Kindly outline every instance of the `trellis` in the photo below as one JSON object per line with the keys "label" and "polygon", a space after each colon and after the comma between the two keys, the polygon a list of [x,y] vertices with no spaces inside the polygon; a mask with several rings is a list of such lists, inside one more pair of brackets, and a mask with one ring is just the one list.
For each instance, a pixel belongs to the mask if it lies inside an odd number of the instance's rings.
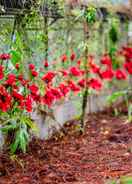
{"label": "trellis", "polygon": [[[52,0],[52,4],[50,4],[50,7],[46,0],[43,0],[42,4],[38,6],[37,5],[36,0],[17,0],[19,1],[13,0],[1,0],[0,2],[1,6],[0,11],[0,18],[13,19],[14,19],[14,24],[11,38],[12,40],[16,27],[17,21],[19,17],[24,17],[24,15],[30,15],[31,12],[33,7],[37,13],[41,15],[42,19],[40,21],[41,26],[43,23],[44,27],[29,27],[26,29],[30,31],[40,29],[42,29],[44,32],[45,37],[47,38],[44,42],[45,46],[45,52],[46,54],[45,59],[47,59],[48,58],[48,27],[55,23],[57,21],[65,18],[65,16],[69,17],[74,17],[74,14],[70,13],[69,12],[65,14],[62,9],[60,9],[56,0]],[[109,6],[108,8],[104,6],[102,7],[97,7],[97,13],[98,19],[100,19],[103,21],[107,21],[107,16],[109,13]],[[116,13],[114,9],[114,11],[116,16],[118,16],[121,22],[125,22],[126,20],[130,20],[132,17],[127,13],[122,12],[117,10]],[[82,5],[81,8],[82,9],[86,8],[86,5]],[[68,10],[71,11],[71,9]]]}

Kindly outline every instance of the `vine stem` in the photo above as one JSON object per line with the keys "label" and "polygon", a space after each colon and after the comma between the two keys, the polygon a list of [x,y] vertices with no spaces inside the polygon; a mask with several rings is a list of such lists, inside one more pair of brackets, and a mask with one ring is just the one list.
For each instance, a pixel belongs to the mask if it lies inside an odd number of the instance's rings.
{"label": "vine stem", "polygon": [[89,93],[88,88],[88,84],[87,86],[88,80],[89,70],[88,65],[88,61],[87,63],[88,59],[88,48],[87,44],[89,37],[89,29],[88,24],[86,21],[84,24],[84,38],[86,46],[85,45],[84,56],[84,62],[85,74],[85,78],[86,82],[83,96],[82,104],[82,108],[81,123],[81,131],[84,132],[85,128],[85,116],[87,108],[88,98]]}

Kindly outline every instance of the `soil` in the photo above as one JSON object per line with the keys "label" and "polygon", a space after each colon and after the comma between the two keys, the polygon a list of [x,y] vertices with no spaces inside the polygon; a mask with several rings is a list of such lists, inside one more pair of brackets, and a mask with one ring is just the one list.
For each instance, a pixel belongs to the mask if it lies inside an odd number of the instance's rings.
{"label": "soil", "polygon": [[0,184],[68,184],[104,184],[108,183],[114,178],[118,179],[120,176],[131,175],[132,173],[132,124],[126,122],[126,117],[124,116],[115,117],[111,114],[104,112],[102,113],[89,115],[87,119],[86,130],[84,134],[80,135],[76,132],[77,126],[77,122],[75,121],[68,123],[65,127],[66,133],[61,132],[60,134],[56,135],[51,139],[47,141],[43,140],[33,139],[26,154],[18,153],[18,156],[11,156],[6,152],[0,153]]}

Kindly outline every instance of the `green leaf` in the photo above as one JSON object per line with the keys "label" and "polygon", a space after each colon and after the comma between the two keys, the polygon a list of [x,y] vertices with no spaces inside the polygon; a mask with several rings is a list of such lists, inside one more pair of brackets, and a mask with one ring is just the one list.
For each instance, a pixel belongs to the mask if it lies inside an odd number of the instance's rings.
{"label": "green leaf", "polygon": [[23,125],[20,126],[16,133],[15,140],[11,145],[10,147],[11,151],[11,152],[13,155],[16,151],[18,149],[22,150],[23,154],[24,153],[26,152],[26,148],[29,141],[29,136],[27,126],[23,124]]}
{"label": "green leaf", "polygon": [[19,146],[20,148],[23,152],[24,154],[26,152],[27,140],[25,139],[24,132],[25,131],[21,130],[19,136]]}
{"label": "green leaf", "polygon": [[20,62],[21,60],[21,53],[20,52],[15,50],[11,50],[10,52],[11,56],[11,61],[14,66],[15,64]]}
{"label": "green leaf", "polygon": [[121,177],[121,182],[119,183],[124,184],[132,184],[132,177],[130,176],[123,176],[125,177]]}
{"label": "green leaf", "polygon": [[118,109],[116,108],[114,108],[114,115],[117,116],[119,115]]}
{"label": "green leaf", "polygon": [[15,140],[10,146],[11,153],[14,154],[16,151],[19,145],[19,139],[17,137],[17,135]]}
{"label": "green leaf", "polygon": [[118,40],[118,33],[116,28],[113,24],[112,26],[109,33],[110,40],[114,43],[116,43]]}
{"label": "green leaf", "polygon": [[6,125],[0,128],[1,131],[7,133],[8,133],[8,131],[16,129],[17,126],[14,124],[12,125]]}
{"label": "green leaf", "polygon": [[26,125],[33,130],[33,131],[38,132],[38,129],[36,125],[30,118],[31,117],[24,116],[24,114],[21,118],[21,122]]}
{"label": "green leaf", "polygon": [[106,98],[108,99],[106,99],[109,104],[111,104],[115,103],[118,99],[126,94],[126,91],[117,91],[119,92],[115,92],[111,95]]}
{"label": "green leaf", "polygon": [[131,122],[132,120],[132,104],[130,104],[128,108],[128,121]]}
{"label": "green leaf", "polygon": [[96,20],[96,9],[93,7],[88,7],[84,14],[84,16],[86,19],[88,23],[94,23]]}

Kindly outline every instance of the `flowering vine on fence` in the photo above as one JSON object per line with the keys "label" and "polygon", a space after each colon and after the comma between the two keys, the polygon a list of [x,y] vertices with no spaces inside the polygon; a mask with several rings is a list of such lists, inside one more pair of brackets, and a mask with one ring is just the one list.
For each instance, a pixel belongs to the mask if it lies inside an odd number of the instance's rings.
{"label": "flowering vine on fence", "polygon": [[16,111],[23,113],[28,113],[32,112],[34,103],[50,108],[53,104],[59,100],[70,97],[73,94],[77,94],[83,91],[86,86],[89,88],[100,91],[102,89],[104,80],[110,81],[114,78],[118,80],[127,80],[128,74],[132,75],[132,48],[127,47],[123,47],[118,53],[117,51],[117,57],[121,55],[124,59],[123,63],[120,63],[117,69],[113,69],[113,65],[111,57],[107,54],[103,55],[101,59],[99,64],[97,65],[94,60],[94,56],[88,56],[88,60],[89,76],[87,81],[85,77],[85,72],[83,64],[80,59],[77,59],[76,54],[73,52],[70,57],[64,54],[60,57],[60,62],[62,62],[62,67],[55,71],[50,69],[48,61],[43,61],[43,68],[37,69],[34,64],[30,63],[28,67],[29,78],[25,78],[24,73],[22,73],[21,67],[19,63],[16,63],[15,67],[9,68],[6,62],[10,63],[11,55],[9,54],[0,54],[0,58],[1,62],[0,67],[0,111],[11,115]]}

